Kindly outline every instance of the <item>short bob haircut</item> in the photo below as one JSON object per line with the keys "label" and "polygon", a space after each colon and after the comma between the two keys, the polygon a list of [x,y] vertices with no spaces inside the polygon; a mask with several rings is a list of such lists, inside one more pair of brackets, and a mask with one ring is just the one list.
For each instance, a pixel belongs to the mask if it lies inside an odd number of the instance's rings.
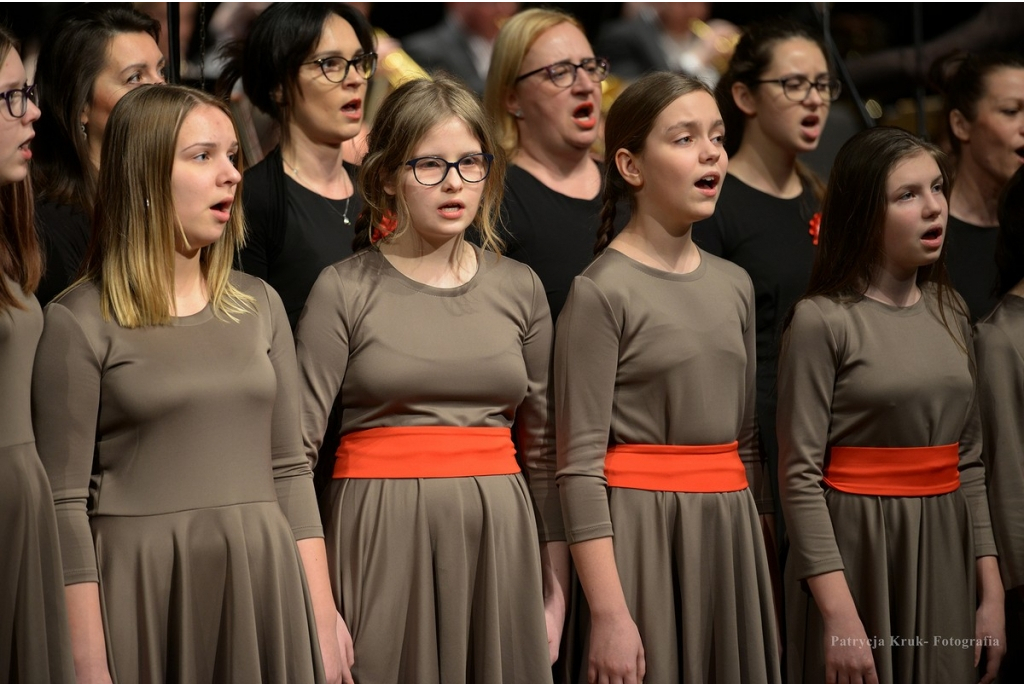
{"label": "short bob haircut", "polygon": [[516,80],[520,72],[524,58],[542,33],[563,23],[569,23],[584,32],[582,24],[573,16],[555,9],[541,8],[526,10],[511,17],[502,27],[495,42],[487,78],[484,99],[485,110],[497,128],[497,139],[510,160],[520,148],[519,135],[515,117],[507,111],[506,100],[508,95],[516,86]]}
{"label": "short bob haircut", "polygon": [[954,133],[951,123],[952,112],[957,111],[969,122],[974,122],[978,114],[977,105],[985,96],[989,87],[988,79],[993,73],[1002,69],[1024,69],[1024,58],[1014,54],[993,52],[976,54],[963,52],[955,52],[937,59],[930,69],[929,77],[933,85],[944,95],[945,103],[944,112],[946,129],[954,155],[959,155],[961,151],[961,142]]}
{"label": "short bob haircut", "polygon": [[[28,295],[35,291],[42,273],[41,257],[34,224],[32,187],[30,179],[26,177],[22,181],[0,185],[0,316],[10,307],[21,309],[25,307],[10,289],[7,282],[8,277],[20,286],[24,294]],[[17,40],[0,24],[0,67],[4,64],[9,56],[19,49]]]}
{"label": "short bob haircut", "polygon": [[597,255],[609,244],[613,236],[616,207],[620,200],[628,198],[632,214],[636,215],[635,193],[636,189],[625,181],[620,174],[615,159],[617,153],[621,148],[635,155],[641,155],[657,118],[670,105],[680,97],[695,92],[705,92],[714,100],[713,91],[702,81],[687,76],[666,72],[655,72],[646,75],[626,88],[619,96],[610,109],[605,123],[605,176],[601,222],[594,250]]}
{"label": "short bob haircut", "polygon": [[[84,279],[94,281],[100,289],[103,317],[127,328],[168,324],[171,320],[169,299],[173,297],[176,243],[185,239],[173,200],[172,175],[180,130],[187,116],[203,107],[214,108],[231,120],[226,104],[207,93],[183,86],[142,87],[125,95],[113,108],[104,136],[103,159],[118,161],[101,165],[93,226],[94,238],[86,261]],[[207,281],[213,311],[218,318],[237,321],[236,315],[255,311],[255,302],[228,282],[235,251],[244,241],[244,224],[240,203],[235,204],[221,239],[200,251],[201,268]]]}
{"label": "short bob haircut", "polygon": [[[408,206],[402,192],[400,180],[415,147],[432,128],[453,118],[463,121],[481,144],[481,151],[494,156],[474,226],[484,247],[500,255],[503,245],[497,234],[498,214],[503,193],[506,162],[501,149],[496,145],[489,123],[475,95],[459,82],[438,73],[433,80],[420,79],[407,82],[386,97],[380,108],[368,138],[368,152],[360,168],[359,183],[366,203],[357,223],[354,249],[361,249],[376,243],[371,228],[380,226],[386,217],[396,220],[396,229],[386,239],[396,236],[411,228]],[[384,191],[389,184],[397,189],[394,195]]]}
{"label": "short bob haircut", "polygon": [[292,100],[298,92],[298,77],[301,66],[309,58],[321,37],[325,22],[333,14],[346,21],[354,30],[364,53],[374,52],[375,45],[372,27],[359,11],[344,3],[308,3],[276,2],[259,15],[253,23],[247,38],[228,46],[226,50],[228,61],[220,81],[221,89],[228,88],[241,77],[245,94],[256,107],[282,125],[287,124]]}
{"label": "short bob haircut", "polygon": [[80,132],[80,115],[92,98],[94,83],[106,64],[108,45],[115,36],[127,33],[147,33],[158,43],[160,26],[157,21],[135,10],[127,3],[85,3],[62,15],[44,43],[38,61],[36,80],[40,93],[41,119],[36,123],[37,136],[33,144],[34,160],[34,179],[40,201],[76,205],[86,211],[91,210],[95,189],[95,172],[90,163],[88,141]]}
{"label": "short bob haircut", "polygon": [[999,279],[996,291],[999,296],[1004,296],[1013,288],[1024,280],[1024,166],[1021,166],[1003,189],[999,207],[999,231],[996,250],[996,261],[999,273]]}
{"label": "short bob haircut", "polygon": [[[911,157],[922,154],[931,156],[936,162],[942,177],[944,195],[948,203],[950,188],[950,172],[947,157],[940,149],[902,129],[893,127],[875,127],[856,134],[840,150],[834,162],[822,206],[820,242],[816,253],[806,297],[821,295],[837,301],[852,302],[861,300],[883,262],[884,230],[887,207],[886,185],[889,177],[898,164]],[[918,269],[917,281],[920,286],[930,282],[936,287],[940,319],[953,336],[946,314],[948,308],[966,318],[966,309],[952,289],[945,265],[946,241],[936,262]],[[966,346],[966,340],[957,343]]]}

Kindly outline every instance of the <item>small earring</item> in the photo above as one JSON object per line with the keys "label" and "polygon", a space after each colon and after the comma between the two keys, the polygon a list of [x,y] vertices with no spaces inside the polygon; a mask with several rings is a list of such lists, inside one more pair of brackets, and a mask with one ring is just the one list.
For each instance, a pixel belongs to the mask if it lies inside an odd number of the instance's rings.
{"label": "small earring", "polygon": [[523,119],[524,117],[523,113],[521,109],[517,109],[513,114],[513,116],[517,119]]}
{"label": "small earring", "polygon": [[144,201],[146,209],[148,210],[150,207],[150,201],[147,197]]}

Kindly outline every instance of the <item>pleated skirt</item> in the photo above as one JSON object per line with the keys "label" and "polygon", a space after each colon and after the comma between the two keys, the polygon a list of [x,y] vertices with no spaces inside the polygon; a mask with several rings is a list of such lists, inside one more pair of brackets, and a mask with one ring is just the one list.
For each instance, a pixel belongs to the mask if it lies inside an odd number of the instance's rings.
{"label": "pleated skirt", "polygon": [[[748,490],[726,493],[681,493],[609,488],[609,501],[614,533],[614,553],[626,601],[644,644],[647,683],[743,682],[780,683],[780,663],[778,629],[764,542],[755,503]],[[587,682],[589,615],[582,592],[575,593],[572,642],[580,654],[574,658],[577,682]]]}
{"label": "pleated skirt", "polygon": [[76,682],[71,654],[62,565],[52,496],[47,477],[37,455],[34,442],[0,448],[0,590],[0,682]]}
{"label": "pleated skirt", "polygon": [[548,654],[538,539],[532,501],[522,474],[476,477],[413,479],[340,479],[329,485],[328,512],[325,523],[327,551],[335,598],[354,640],[355,682],[494,682],[551,683]]}
{"label": "pleated skirt", "polygon": [[284,514],[276,502],[254,502],[147,516],[93,516],[91,521],[100,579],[100,596],[111,674],[114,682],[324,682],[313,612],[296,543]]}
{"label": "pleated skirt", "polygon": [[[929,497],[873,497],[826,490],[825,497],[848,584],[870,642],[879,682],[977,682],[979,676],[973,665],[976,600],[976,562],[969,504],[960,491]],[[791,682],[825,682],[823,619],[806,583],[797,579],[787,570],[788,675]]]}

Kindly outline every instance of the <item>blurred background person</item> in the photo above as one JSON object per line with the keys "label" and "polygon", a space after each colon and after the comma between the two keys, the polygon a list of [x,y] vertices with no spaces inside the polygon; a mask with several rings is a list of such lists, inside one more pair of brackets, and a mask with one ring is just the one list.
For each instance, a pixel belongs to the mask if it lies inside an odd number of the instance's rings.
{"label": "blurred background person", "polygon": [[61,17],[43,44],[36,75],[42,115],[37,125],[39,137],[34,147],[33,178],[36,195],[36,220],[45,257],[45,267],[37,296],[44,305],[76,279],[90,242],[90,224],[104,131],[112,108],[124,94],[142,85],[163,83],[165,60],[158,46],[159,23],[125,4],[89,3],[74,7]]}
{"label": "blurred background person", "polygon": [[995,259],[996,244],[999,229],[998,210],[999,198],[1008,181],[1024,163],[1024,56],[995,53],[957,53],[936,64],[932,71],[933,79],[945,95],[945,112],[949,141],[955,161],[955,171],[949,209],[947,266],[953,285],[964,299],[974,322],[988,314],[999,300],[995,292],[998,275]]}
{"label": "blurred background person", "polygon": [[483,95],[494,43],[502,24],[517,11],[519,2],[451,2],[445,4],[445,16],[442,22],[426,30],[409,35],[402,39],[402,46],[411,58],[428,71],[440,69],[458,77],[479,96]]}

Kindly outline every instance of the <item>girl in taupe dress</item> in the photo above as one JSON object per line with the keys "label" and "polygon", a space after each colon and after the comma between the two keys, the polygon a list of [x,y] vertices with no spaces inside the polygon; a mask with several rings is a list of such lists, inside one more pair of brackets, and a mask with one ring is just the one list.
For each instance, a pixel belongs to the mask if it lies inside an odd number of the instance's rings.
{"label": "girl in taupe dress", "polygon": [[[543,286],[528,266],[498,255],[494,231],[505,165],[478,102],[467,90],[448,79],[410,81],[388,96],[377,115],[359,180],[367,201],[357,237],[366,248],[324,270],[314,286],[296,332],[304,391],[301,411],[307,455],[315,459],[331,405],[340,407],[341,438],[327,495],[326,532],[333,589],[355,645],[354,679],[369,682],[548,682],[563,623],[568,560],[554,478],[554,441],[549,398],[552,328]],[[477,248],[464,240],[465,230],[475,221],[485,247]]]}
{"label": "girl in taupe dress", "polygon": [[[555,369],[559,486],[572,554],[587,601],[579,620],[585,644],[579,679],[597,682],[779,682],[780,671],[776,617],[758,505],[767,501],[755,422],[755,321],[753,285],[742,268],[699,250],[690,237],[691,223],[712,215],[725,172],[724,125],[712,94],[702,83],[676,74],[650,74],[628,88],[610,109],[606,133],[606,187],[598,257],[574,282],[556,328]],[[611,240],[616,203],[625,197],[632,206],[630,222]]]}
{"label": "girl in taupe dress", "polygon": [[970,325],[961,299],[949,286],[943,262],[949,189],[943,153],[899,128],[875,128],[854,136],[837,156],[823,204],[822,233],[808,294],[795,306],[783,341],[779,377],[780,489],[792,546],[786,571],[789,679],[794,682],[974,682],[978,677],[975,666],[986,656],[985,683],[995,676],[1004,649],[1002,592],[984,482]]}
{"label": "girl in taupe dress", "polygon": [[29,84],[14,38],[0,25],[0,229],[0,537],[4,549],[0,563],[0,682],[73,682],[75,675],[71,658],[56,521],[49,484],[37,454],[31,418],[30,392],[33,361],[44,321],[33,292],[40,279],[41,258],[32,218],[32,190],[28,176],[34,122],[40,117],[34,86]]}

